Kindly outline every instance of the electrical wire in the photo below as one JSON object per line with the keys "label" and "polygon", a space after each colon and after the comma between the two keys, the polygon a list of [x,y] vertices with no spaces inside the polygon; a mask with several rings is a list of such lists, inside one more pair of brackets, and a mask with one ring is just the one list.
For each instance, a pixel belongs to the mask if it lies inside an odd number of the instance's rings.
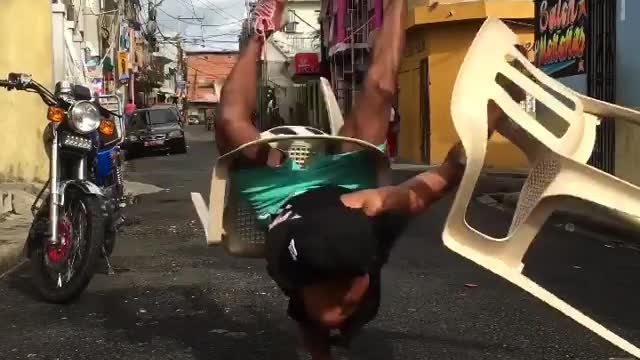
{"label": "electrical wire", "polygon": [[160,11],[169,17],[175,20],[182,22],[186,24],[195,26],[199,26],[200,24],[188,22],[178,17],[171,15],[161,8],[158,8]]}
{"label": "electrical wire", "polygon": [[177,0],[179,3],[183,5],[186,10],[193,13],[194,17],[197,17],[197,14],[195,14],[194,10],[190,8],[188,4],[187,4],[185,0]]}
{"label": "electrical wire", "polygon": [[206,27],[222,27],[237,24],[244,22],[244,19],[240,20],[239,20],[224,24],[206,24],[202,26]]}
{"label": "electrical wire", "polygon": [[217,13],[222,16],[226,16],[225,15],[237,20],[241,20],[241,19],[234,15],[228,12],[214,4],[209,0],[201,0],[202,3],[206,5],[203,6]]}

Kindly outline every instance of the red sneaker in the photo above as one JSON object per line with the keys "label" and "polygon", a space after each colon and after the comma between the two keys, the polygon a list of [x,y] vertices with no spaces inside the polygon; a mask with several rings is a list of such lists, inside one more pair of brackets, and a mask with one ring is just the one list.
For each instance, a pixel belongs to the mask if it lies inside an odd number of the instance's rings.
{"label": "red sneaker", "polygon": [[253,15],[254,17],[254,29],[256,34],[265,38],[271,35],[272,33],[281,29],[283,25],[284,12],[286,8],[286,0],[260,0],[256,5]]}

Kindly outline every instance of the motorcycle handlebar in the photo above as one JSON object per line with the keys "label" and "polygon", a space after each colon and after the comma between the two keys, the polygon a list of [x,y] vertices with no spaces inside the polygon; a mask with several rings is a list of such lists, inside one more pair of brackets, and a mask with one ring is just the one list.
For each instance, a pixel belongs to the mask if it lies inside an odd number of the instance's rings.
{"label": "motorcycle handlebar", "polygon": [[10,90],[16,89],[17,90],[24,90],[29,91],[36,92],[47,105],[51,106],[57,104],[57,100],[54,94],[44,87],[35,81],[30,81],[26,83],[11,81],[3,79],[0,79],[0,87],[4,87]]}

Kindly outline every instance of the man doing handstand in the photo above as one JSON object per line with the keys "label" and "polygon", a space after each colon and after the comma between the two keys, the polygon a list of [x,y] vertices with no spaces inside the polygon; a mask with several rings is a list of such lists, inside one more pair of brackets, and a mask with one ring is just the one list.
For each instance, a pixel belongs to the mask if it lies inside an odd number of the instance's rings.
{"label": "man doing handstand", "polygon": [[[281,152],[267,145],[245,148],[230,175],[234,190],[251,205],[267,231],[266,248],[267,271],[289,299],[289,315],[299,323],[305,346],[315,360],[331,359],[330,347],[336,340],[346,344],[360,328],[374,318],[378,310],[381,290],[380,273],[398,232],[391,224],[396,216],[420,213],[458,183],[464,169],[464,152],[459,143],[451,149],[442,165],[396,186],[376,187],[375,166],[365,152],[345,148],[343,153],[321,156],[303,170]],[[384,147],[391,109],[397,89],[397,77],[405,40],[404,19],[407,7],[407,0],[391,0],[384,12],[383,24],[373,46],[370,66],[353,110],[346,119],[338,135],[362,140]],[[217,145],[222,154],[259,138],[259,132],[251,120],[256,101],[257,64],[265,42],[271,31],[279,29],[286,6],[286,0],[262,0],[256,7],[255,32],[244,48],[222,91],[219,117],[215,124]],[[494,104],[489,103],[489,128],[493,129],[503,114]],[[333,330],[341,334],[335,338],[330,336]]]}

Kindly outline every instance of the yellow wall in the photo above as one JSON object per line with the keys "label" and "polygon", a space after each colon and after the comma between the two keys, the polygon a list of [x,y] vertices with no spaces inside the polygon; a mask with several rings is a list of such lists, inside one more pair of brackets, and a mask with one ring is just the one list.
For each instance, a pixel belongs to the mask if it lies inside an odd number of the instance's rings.
{"label": "yellow wall", "polygon": [[[51,89],[52,83],[52,67],[51,0],[0,0],[0,78],[5,78],[9,72],[31,73],[34,79]],[[47,125],[46,114],[46,107],[37,95],[0,89],[0,171],[0,181],[10,179],[29,181],[47,179],[48,165],[42,142],[42,130]]]}
{"label": "yellow wall", "polygon": [[[421,134],[419,112],[420,107],[419,66],[421,60],[428,59],[429,67],[429,88],[431,143],[429,163],[436,164],[441,162],[450,148],[458,139],[450,117],[450,101],[454,83],[460,66],[464,59],[469,45],[473,40],[482,23],[482,19],[461,22],[432,24],[410,29],[407,33],[407,46],[400,76],[400,91],[401,97],[399,109],[401,117],[398,160],[415,164],[421,162],[420,152]],[[526,166],[526,159],[520,151],[505,139],[498,135],[493,137],[488,150],[486,166],[504,169],[509,168],[522,168]],[[523,43],[533,41],[533,29],[521,28],[516,30],[521,36]]]}

